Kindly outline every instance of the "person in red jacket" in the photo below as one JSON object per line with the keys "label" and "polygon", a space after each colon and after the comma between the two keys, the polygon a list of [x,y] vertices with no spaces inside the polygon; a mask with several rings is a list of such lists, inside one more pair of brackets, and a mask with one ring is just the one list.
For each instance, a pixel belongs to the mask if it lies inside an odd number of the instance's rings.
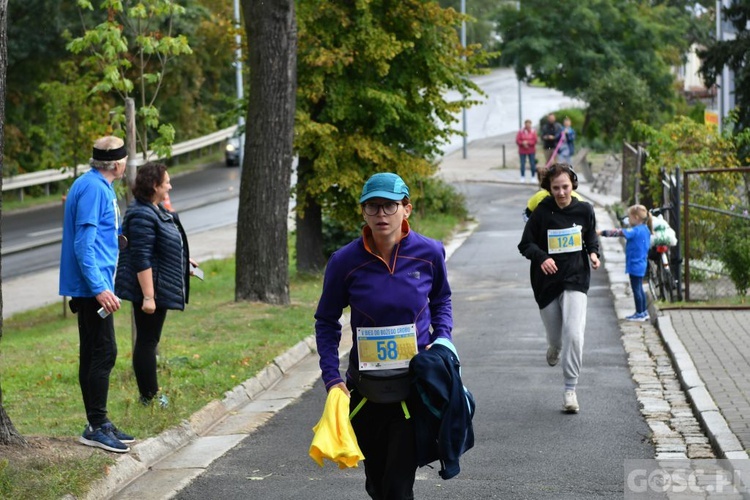
{"label": "person in red jacket", "polygon": [[538,140],[536,131],[532,127],[532,121],[527,119],[522,129],[518,133],[516,137],[516,142],[519,148],[520,164],[520,180],[522,183],[526,182],[525,173],[525,165],[528,158],[532,179],[536,178],[536,156],[535,158],[537,140]]}

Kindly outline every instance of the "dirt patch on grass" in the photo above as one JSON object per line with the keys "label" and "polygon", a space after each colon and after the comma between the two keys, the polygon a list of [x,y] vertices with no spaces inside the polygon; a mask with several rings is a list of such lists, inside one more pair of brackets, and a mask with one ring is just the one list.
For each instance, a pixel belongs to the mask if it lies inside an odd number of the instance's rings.
{"label": "dirt patch on grass", "polygon": [[70,460],[85,459],[96,453],[103,453],[97,449],[79,444],[77,437],[66,437],[62,438],[41,436],[24,436],[29,446],[5,445],[0,445],[0,459],[7,459],[11,466],[21,468],[25,464],[52,463],[60,463]]}
{"label": "dirt patch on grass", "polygon": [[93,483],[106,474],[107,468],[115,462],[105,451],[79,444],[76,437],[26,436],[27,446],[11,445],[0,445],[0,498],[17,499],[55,500],[65,497],[72,498],[81,498],[88,491]]}

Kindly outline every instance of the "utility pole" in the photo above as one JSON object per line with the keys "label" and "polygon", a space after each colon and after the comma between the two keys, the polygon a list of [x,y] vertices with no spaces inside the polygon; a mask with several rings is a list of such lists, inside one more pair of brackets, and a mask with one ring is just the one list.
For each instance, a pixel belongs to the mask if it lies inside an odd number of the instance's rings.
{"label": "utility pole", "polygon": [[128,96],[125,100],[125,118],[126,122],[125,126],[126,136],[125,140],[127,148],[126,176],[125,177],[127,186],[126,195],[126,202],[129,204],[132,194],[132,188],[135,182],[137,170],[136,130],[136,121],[134,99]]}
{"label": "utility pole", "polygon": [[[731,110],[735,107],[735,87],[734,72],[730,69],[728,65],[724,65],[716,80],[717,92],[717,99],[718,131],[721,132],[726,118]],[[734,40],[736,37],[736,32],[734,27],[730,21],[724,18],[722,10],[732,4],[731,0],[716,0],[716,40],[720,42],[723,41]]]}
{"label": "utility pole", "polygon": [[[235,62],[234,62],[236,77],[236,92],[238,102],[242,102],[243,98],[242,56],[241,47],[240,24],[240,13],[239,0],[234,0],[234,21],[236,33],[235,38],[236,47],[235,52]],[[244,156],[244,144],[245,134],[240,132],[239,137],[240,141],[239,150],[239,164],[242,168]],[[238,120],[238,127],[241,131],[245,122],[244,114],[240,113]]]}
{"label": "utility pole", "polygon": [[[127,153],[126,170],[125,178],[126,182],[126,206],[129,206],[132,199],[132,190],[136,180],[138,161],[137,163],[136,134],[136,119],[134,99],[130,97],[125,97],[125,124]],[[130,315],[131,329],[131,345],[135,346],[137,332],[135,324],[134,313],[131,307]]]}
{"label": "utility pole", "polygon": [[[718,132],[721,133],[723,124],[724,108],[724,78],[725,70],[722,68],[721,75],[717,75],[717,83],[716,81],[718,104],[717,114],[718,120]],[[722,0],[716,0],[716,41],[722,41]]]}
{"label": "utility pole", "polygon": [[[522,123],[523,121],[522,114],[522,80],[519,76],[518,81],[518,128],[520,131],[523,125]],[[518,13],[520,13],[521,5],[520,0],[516,1]]]}
{"label": "utility pole", "polygon": [[[463,139],[462,143],[463,159],[467,159],[467,111],[465,105],[462,108],[462,123]],[[462,19],[461,28],[461,43],[464,51],[466,47],[466,26],[465,19]],[[462,17],[466,15],[466,9],[465,0],[461,0],[461,4],[460,8]],[[463,56],[464,61],[467,56]]]}

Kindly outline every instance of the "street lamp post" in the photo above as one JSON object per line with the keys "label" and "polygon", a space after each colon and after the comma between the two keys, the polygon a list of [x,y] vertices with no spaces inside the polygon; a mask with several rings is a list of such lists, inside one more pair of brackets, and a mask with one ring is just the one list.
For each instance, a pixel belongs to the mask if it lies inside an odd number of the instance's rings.
{"label": "street lamp post", "polygon": [[[234,0],[234,20],[236,33],[235,36],[236,47],[235,52],[235,62],[234,62],[236,77],[236,91],[238,103],[242,103],[243,97],[242,57],[241,47],[240,24],[240,13],[239,0]],[[239,162],[240,168],[243,164],[244,152],[244,143],[245,133],[239,133]],[[244,116],[241,112],[238,118],[238,128],[241,130],[244,124]]]}
{"label": "street lamp post", "polygon": [[[522,79],[518,77],[518,129],[520,130],[522,127]],[[520,13],[521,4],[520,0],[517,3],[517,9]]]}
{"label": "street lamp post", "polygon": [[[462,143],[463,159],[467,159],[467,113],[465,105],[462,108],[462,121],[463,141]],[[466,26],[465,19],[462,18],[461,31],[461,43],[465,51],[466,43]],[[466,10],[465,0],[461,0],[461,4],[460,8],[462,16],[465,16]],[[465,59],[465,55],[462,57]]]}

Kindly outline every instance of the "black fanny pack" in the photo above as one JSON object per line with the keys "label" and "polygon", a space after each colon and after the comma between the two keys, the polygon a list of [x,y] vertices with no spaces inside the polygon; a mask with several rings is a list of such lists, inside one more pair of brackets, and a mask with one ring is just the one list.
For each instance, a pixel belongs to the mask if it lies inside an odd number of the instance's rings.
{"label": "black fanny pack", "polygon": [[371,402],[378,403],[393,403],[403,401],[407,399],[410,393],[412,386],[408,368],[398,368],[400,369],[383,370],[361,371],[357,372],[355,379],[355,384],[358,391]]}

